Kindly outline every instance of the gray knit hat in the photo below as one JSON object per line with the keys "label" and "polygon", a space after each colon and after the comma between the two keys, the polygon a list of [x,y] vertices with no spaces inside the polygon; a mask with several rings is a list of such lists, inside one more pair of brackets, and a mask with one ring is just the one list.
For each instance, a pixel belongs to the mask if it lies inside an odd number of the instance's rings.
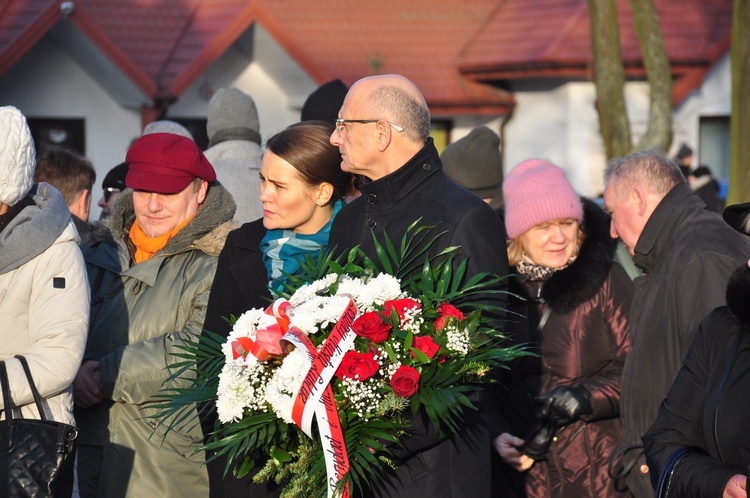
{"label": "gray knit hat", "polygon": [[492,198],[501,192],[501,185],[503,178],[501,155],[499,149],[500,137],[486,126],[477,126],[468,135],[447,146],[441,156],[444,171],[449,178],[481,198]]}
{"label": "gray knit hat", "polygon": [[236,88],[221,88],[213,95],[208,104],[207,131],[210,147],[227,140],[248,140],[260,144],[261,140],[259,130],[259,123],[257,109],[253,98]]}
{"label": "gray knit hat", "polygon": [[9,206],[13,206],[23,199],[31,189],[35,167],[35,153],[33,140],[24,115],[13,106],[0,107],[0,202]]}
{"label": "gray knit hat", "polygon": [[194,137],[188,129],[179,123],[169,120],[158,120],[148,124],[143,130],[142,135],[145,135],[155,133],[170,133],[182,136],[194,141]]}

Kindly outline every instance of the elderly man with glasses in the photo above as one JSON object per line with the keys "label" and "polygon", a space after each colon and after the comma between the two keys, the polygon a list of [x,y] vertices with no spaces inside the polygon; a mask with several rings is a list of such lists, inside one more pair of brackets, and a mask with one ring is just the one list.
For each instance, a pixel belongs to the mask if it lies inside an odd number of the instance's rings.
{"label": "elderly man with glasses", "polygon": [[[376,260],[373,234],[382,242],[384,233],[397,244],[408,228],[416,220],[420,226],[434,226],[432,236],[441,234],[429,250],[429,256],[436,256],[450,246],[460,246],[459,259],[467,259],[466,279],[482,271],[505,276],[508,272],[504,228],[498,215],[478,197],[453,182],[444,174],[438,153],[430,136],[430,114],[422,93],[411,81],[400,75],[380,75],[361,79],[353,85],[346,96],[330,140],[342,153],[342,170],[363,176],[370,180],[360,186],[361,196],[342,209],[333,224],[329,244],[343,251],[358,245],[371,259]],[[480,398],[478,411],[465,410],[463,426],[457,434],[441,436],[425,417],[418,415],[401,452],[396,470],[387,470],[383,478],[372,491],[375,496],[412,496],[461,497],[490,496],[491,433],[487,413]],[[498,298],[492,303],[504,307],[504,302]]]}

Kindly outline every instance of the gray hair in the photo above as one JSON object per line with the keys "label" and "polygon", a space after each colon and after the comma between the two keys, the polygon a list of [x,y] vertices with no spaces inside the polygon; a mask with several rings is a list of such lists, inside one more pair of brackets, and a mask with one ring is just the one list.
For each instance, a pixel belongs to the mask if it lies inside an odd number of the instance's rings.
{"label": "gray hair", "polygon": [[647,150],[633,153],[621,158],[613,158],[607,165],[604,176],[606,186],[614,177],[617,183],[625,183],[631,186],[645,187],[652,192],[662,196],[666,195],[675,186],[686,181],[678,166],[664,155],[655,150]]}
{"label": "gray hair", "polygon": [[382,86],[373,91],[368,100],[368,104],[383,113],[397,125],[402,126],[407,137],[416,142],[426,143],[430,135],[430,114],[428,109],[405,91],[395,86]]}

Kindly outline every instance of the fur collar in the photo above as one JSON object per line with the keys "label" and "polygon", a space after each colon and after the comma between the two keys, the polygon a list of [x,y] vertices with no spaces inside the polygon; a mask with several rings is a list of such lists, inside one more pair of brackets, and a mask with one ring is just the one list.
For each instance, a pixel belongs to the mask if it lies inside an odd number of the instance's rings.
{"label": "fur collar", "polygon": [[726,300],[729,311],[741,325],[746,328],[750,327],[750,308],[747,304],[747,300],[750,295],[750,269],[745,263],[733,273],[728,282],[726,292]]}
{"label": "fur collar", "polygon": [[[235,211],[235,204],[230,194],[218,182],[214,182],[210,187],[205,201],[191,222],[174,236],[166,245],[160,254],[174,254],[190,248],[195,248],[211,256],[218,256],[230,231],[237,228],[237,224],[231,221]],[[111,237],[115,241],[125,241],[126,245],[130,246],[127,236],[135,218],[133,203],[133,191],[127,188],[117,200],[112,210],[112,215],[92,232],[91,240],[95,243],[100,242]]]}
{"label": "fur collar", "polygon": [[618,242],[609,235],[610,221],[610,216],[594,202],[583,198],[584,218],[583,229],[585,238],[576,260],[569,267],[557,272],[546,281],[541,292],[541,297],[547,302],[554,311],[562,314],[570,312],[584,302],[594,297],[601,287],[608,275],[613,262],[613,256]]}

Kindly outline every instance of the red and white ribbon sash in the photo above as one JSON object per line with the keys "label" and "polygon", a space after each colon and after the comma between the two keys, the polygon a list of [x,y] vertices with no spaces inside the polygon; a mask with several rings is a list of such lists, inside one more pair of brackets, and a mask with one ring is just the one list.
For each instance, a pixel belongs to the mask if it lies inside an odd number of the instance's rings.
{"label": "red and white ribbon sash", "polygon": [[[288,330],[283,339],[291,343],[296,347],[306,352],[310,366],[294,403],[292,417],[295,422],[308,436],[312,438],[312,419],[316,418],[325,459],[328,479],[328,497],[332,497],[336,487],[349,469],[349,464],[344,437],[330,382],[344,355],[354,341],[356,334],[350,329],[357,315],[357,307],[352,299],[346,309],[319,351],[306,335],[298,329],[292,328]],[[341,492],[342,498],[348,498],[350,491],[345,487]]]}

